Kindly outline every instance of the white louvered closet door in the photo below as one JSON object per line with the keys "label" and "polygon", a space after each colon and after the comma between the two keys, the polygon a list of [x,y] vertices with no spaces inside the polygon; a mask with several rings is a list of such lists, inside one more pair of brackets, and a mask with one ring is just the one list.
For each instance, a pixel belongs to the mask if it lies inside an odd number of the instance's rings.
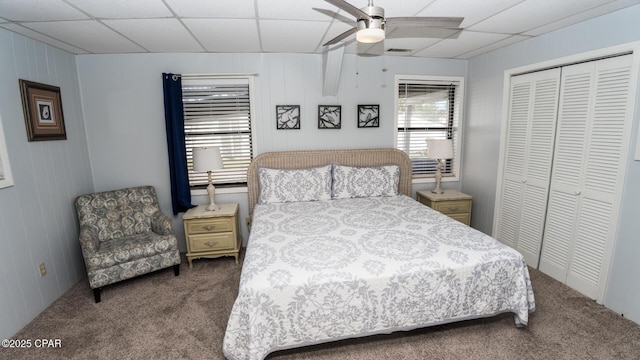
{"label": "white louvered closet door", "polygon": [[537,267],[538,263],[543,233],[555,133],[560,75],[559,68],[518,76],[511,79],[510,104],[503,171],[503,182],[497,203],[498,213],[494,234],[497,239],[521,252],[530,266]]}
{"label": "white louvered closet door", "polygon": [[546,223],[539,268],[543,272],[594,299],[602,297],[604,280],[615,232],[628,150],[631,121],[630,107],[632,103],[631,78],[632,55],[628,55],[564,67],[562,73],[557,130]]}

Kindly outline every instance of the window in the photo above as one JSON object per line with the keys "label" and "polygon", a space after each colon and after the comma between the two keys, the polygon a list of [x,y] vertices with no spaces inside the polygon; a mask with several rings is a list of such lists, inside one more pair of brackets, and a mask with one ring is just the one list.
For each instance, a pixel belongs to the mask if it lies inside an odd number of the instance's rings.
{"label": "window", "polygon": [[190,187],[205,186],[208,182],[207,173],[193,172],[193,149],[198,147],[215,146],[220,147],[224,168],[212,172],[212,181],[217,186],[241,186],[246,185],[246,171],[253,157],[253,147],[251,122],[252,116],[252,80],[250,76],[222,76],[182,75],[182,84],[184,115],[185,140]]}
{"label": "window", "polygon": [[463,86],[463,79],[458,77],[451,78],[410,76],[400,76],[396,77],[396,148],[404,151],[411,157],[413,168],[413,179],[434,177],[436,170],[436,160],[426,158],[427,139],[453,139],[454,158],[445,160],[441,170],[444,182],[446,178],[458,179],[459,161],[459,135],[458,130],[461,117]]}

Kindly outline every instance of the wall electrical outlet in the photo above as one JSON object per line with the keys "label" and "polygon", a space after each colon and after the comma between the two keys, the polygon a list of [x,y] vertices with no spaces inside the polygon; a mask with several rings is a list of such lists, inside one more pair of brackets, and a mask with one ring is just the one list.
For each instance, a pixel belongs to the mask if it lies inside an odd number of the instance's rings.
{"label": "wall electrical outlet", "polygon": [[44,262],[43,262],[39,264],[39,268],[40,276],[43,277],[47,274],[45,264]]}

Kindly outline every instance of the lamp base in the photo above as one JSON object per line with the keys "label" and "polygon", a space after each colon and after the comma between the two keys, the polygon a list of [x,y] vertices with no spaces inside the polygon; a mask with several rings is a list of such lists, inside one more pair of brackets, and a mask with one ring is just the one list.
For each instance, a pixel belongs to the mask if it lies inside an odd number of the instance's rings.
{"label": "lamp base", "polygon": [[430,192],[437,194],[442,194],[444,191],[440,188],[441,178],[441,159],[437,159],[437,164],[435,178],[436,187]]}
{"label": "lamp base", "polygon": [[216,211],[221,209],[221,207],[219,205],[215,204],[210,204],[204,209],[207,211]]}
{"label": "lamp base", "polygon": [[215,211],[220,209],[220,206],[215,204],[214,200],[215,194],[215,188],[212,183],[211,180],[211,176],[209,171],[209,183],[207,187],[207,191],[210,202],[210,204],[206,207],[205,211]]}

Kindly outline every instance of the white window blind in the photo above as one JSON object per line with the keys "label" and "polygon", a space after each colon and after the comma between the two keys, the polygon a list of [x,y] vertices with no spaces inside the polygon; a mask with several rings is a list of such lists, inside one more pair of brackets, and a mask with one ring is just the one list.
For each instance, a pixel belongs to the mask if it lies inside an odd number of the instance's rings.
{"label": "white window blind", "polygon": [[459,157],[458,134],[457,130],[460,122],[460,109],[462,102],[461,80],[421,79],[398,78],[396,82],[397,86],[397,107],[396,111],[397,125],[396,148],[405,151],[410,157],[412,161],[414,178],[420,178],[433,177],[436,171],[437,160],[426,158],[427,150],[427,139],[452,139],[454,146],[454,158],[443,161],[442,173],[444,177],[457,176]]}
{"label": "white window blind", "polygon": [[211,172],[214,185],[246,185],[246,171],[253,157],[251,122],[251,86],[252,82],[249,76],[230,77],[226,76],[198,76],[182,75],[182,81],[185,139],[190,186],[195,187],[207,184],[207,173],[193,172],[193,148],[215,146],[220,147],[224,168]]}

